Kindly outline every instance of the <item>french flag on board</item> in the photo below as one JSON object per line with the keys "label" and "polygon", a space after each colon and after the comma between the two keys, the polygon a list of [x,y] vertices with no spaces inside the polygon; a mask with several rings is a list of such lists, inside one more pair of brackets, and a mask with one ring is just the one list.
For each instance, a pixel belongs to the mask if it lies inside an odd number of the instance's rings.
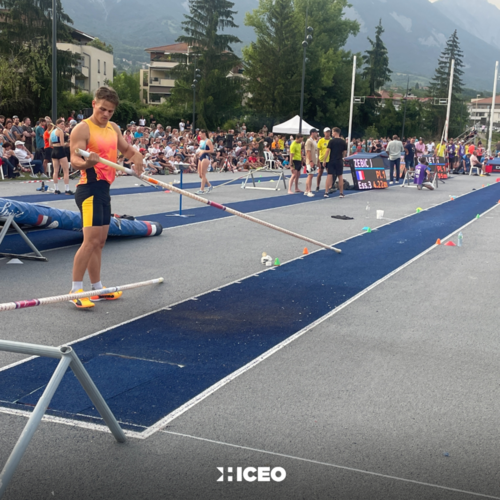
{"label": "french flag on board", "polygon": [[356,172],[358,181],[363,180],[363,181],[365,180],[365,176],[363,171],[358,171]]}

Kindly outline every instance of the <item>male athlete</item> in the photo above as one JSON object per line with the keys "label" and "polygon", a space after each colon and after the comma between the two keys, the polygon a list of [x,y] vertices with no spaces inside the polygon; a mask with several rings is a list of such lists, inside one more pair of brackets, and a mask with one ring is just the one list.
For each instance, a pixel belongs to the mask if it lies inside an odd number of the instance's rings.
{"label": "male athlete", "polygon": [[[118,151],[134,164],[134,170],[139,174],[143,172],[143,156],[127,143],[116,124],[109,121],[119,103],[118,95],[112,88],[102,87],[96,90],[92,104],[93,108],[92,116],[78,124],[73,130],[70,137],[71,165],[82,172],[76,191],[75,200],[82,214],[82,223],[84,240],[74,259],[72,293],[82,292],[84,275],[87,269],[92,286],[92,291],[104,288],[101,282],[101,254],[107,238],[111,216],[110,186],[115,178],[115,170],[99,162],[99,156],[116,164]],[[73,300],[75,307],[85,309],[94,307],[94,302],[101,300],[117,300],[123,292],[116,292],[111,294]],[[78,148],[91,153],[88,159],[84,159],[75,152]]]}

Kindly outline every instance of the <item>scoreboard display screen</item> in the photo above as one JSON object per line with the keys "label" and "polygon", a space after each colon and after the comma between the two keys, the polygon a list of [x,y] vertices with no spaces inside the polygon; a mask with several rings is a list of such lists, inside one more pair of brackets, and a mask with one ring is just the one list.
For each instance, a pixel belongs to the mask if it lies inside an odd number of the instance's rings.
{"label": "scoreboard display screen", "polygon": [[440,157],[428,156],[426,159],[432,172],[437,172],[438,178],[441,179],[448,179],[446,159],[444,157]]}
{"label": "scoreboard display screen", "polygon": [[354,185],[356,189],[360,190],[383,189],[388,188],[388,184],[386,176],[384,157],[362,158],[349,157],[351,158],[345,160],[347,165],[351,170]]}

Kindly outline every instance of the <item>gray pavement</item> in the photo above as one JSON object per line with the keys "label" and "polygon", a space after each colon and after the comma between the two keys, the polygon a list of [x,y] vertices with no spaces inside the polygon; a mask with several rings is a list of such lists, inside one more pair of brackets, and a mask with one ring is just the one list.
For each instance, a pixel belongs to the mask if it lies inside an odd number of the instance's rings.
{"label": "gray pavement", "polygon": [[[143,440],[132,438],[124,445],[116,444],[110,434],[49,422],[42,422],[5,497],[10,500],[49,498],[79,499],[234,498],[437,499],[474,498],[476,493],[500,498],[498,455],[499,372],[496,303],[500,209],[495,209],[463,230],[463,248],[437,247],[172,421],[167,428]],[[1,338],[57,346],[262,270],[260,256],[263,250],[284,262],[301,256],[304,243],[234,217],[190,226],[169,229],[159,238],[109,242],[104,252],[105,283],[111,285],[164,276],[167,283],[157,287],[130,291],[119,302],[99,304],[93,312],[83,313],[64,304],[2,313]],[[389,219],[396,219],[480,187],[495,179],[457,176],[433,192],[394,188],[381,192],[369,192],[265,211],[253,215],[331,244],[360,233],[363,226],[377,227],[391,221],[375,219],[375,211],[382,208]],[[75,247],[47,252],[49,263],[26,262],[23,266],[10,266],[0,259],[0,302],[67,292]],[[281,483],[218,482],[218,467],[285,467],[288,477]],[[168,210],[161,208],[171,194],[115,196],[114,204],[135,215]],[[0,467],[5,461],[25,423],[26,418],[0,413]],[[245,191],[234,185],[216,190],[211,198],[222,203],[280,195],[284,192]],[[0,368],[23,357],[7,353],[0,353]],[[351,222],[331,219],[336,214],[355,217]]]}

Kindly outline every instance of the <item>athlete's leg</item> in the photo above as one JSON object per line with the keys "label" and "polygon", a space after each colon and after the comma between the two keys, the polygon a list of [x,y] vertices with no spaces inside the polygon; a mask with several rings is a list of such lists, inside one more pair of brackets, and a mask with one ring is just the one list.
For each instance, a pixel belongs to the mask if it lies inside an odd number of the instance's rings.
{"label": "athlete's leg", "polygon": [[92,254],[87,267],[90,280],[92,284],[97,283],[101,281],[100,270],[101,272],[101,266],[102,250],[104,247],[106,242],[109,229],[109,225],[98,227],[95,229],[100,229],[99,235],[97,236],[98,240],[97,245],[94,250]]}
{"label": "athlete's leg", "polygon": [[313,175],[312,174],[307,176],[306,183],[305,193],[307,193],[311,192],[312,186]]}
{"label": "athlete's leg", "polygon": [[201,190],[204,190],[205,184],[209,187],[211,186],[206,176],[208,170],[209,164],[210,163],[208,159],[205,159],[201,161],[201,171],[202,177],[201,186]]}
{"label": "athlete's leg", "polygon": [[[95,252],[99,253],[96,261],[94,257],[91,280],[95,278],[96,264],[100,270],[100,256],[103,246],[103,229],[106,228],[106,235],[108,226],[96,226],[92,227],[84,227],[83,230],[84,239],[82,245],[75,255],[73,269],[73,282],[79,282],[83,281],[85,273]],[[95,281],[90,281],[93,283],[99,281],[99,278]]]}
{"label": "athlete's leg", "polygon": [[57,190],[58,181],[59,169],[59,160],[52,158],[53,178],[54,185],[54,189]]}
{"label": "athlete's leg", "polygon": [[60,159],[60,163],[62,167],[63,171],[63,175],[65,187],[69,185],[69,165],[68,161],[66,157],[64,157]]}

